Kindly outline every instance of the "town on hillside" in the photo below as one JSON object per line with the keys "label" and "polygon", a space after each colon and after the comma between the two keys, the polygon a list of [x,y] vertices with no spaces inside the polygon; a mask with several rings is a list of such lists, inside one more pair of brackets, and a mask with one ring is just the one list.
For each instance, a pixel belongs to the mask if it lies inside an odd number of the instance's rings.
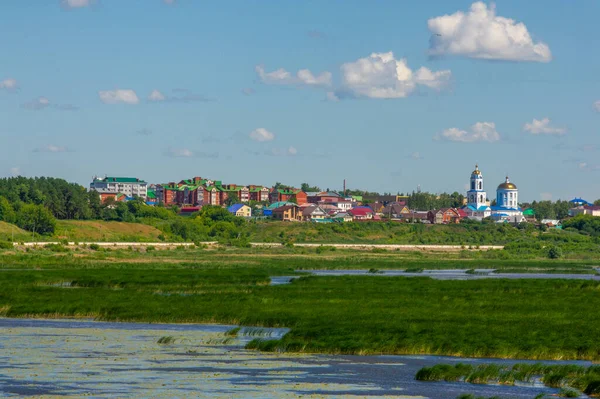
{"label": "town on hillside", "polygon": [[[410,209],[407,195],[349,195],[345,188],[342,192],[330,191],[310,191],[278,184],[274,186],[225,184],[221,181],[199,177],[163,184],[150,184],[140,178],[120,177],[94,177],[89,189],[97,192],[103,203],[130,201],[140,197],[149,206],[177,206],[181,215],[190,215],[201,210],[206,205],[226,207],[228,211],[239,217],[288,221],[327,223],[338,222],[356,222],[389,220],[413,223],[446,224],[458,223],[464,219],[480,221],[489,220],[498,223],[540,223],[550,227],[561,228],[561,219],[543,219],[537,222],[533,208],[522,208],[519,201],[519,190],[508,176],[496,187],[496,196],[490,201],[485,190],[483,173],[477,164],[470,175],[469,189],[461,199],[459,206],[436,209]],[[600,217],[600,207],[580,198],[573,198],[569,203],[568,217],[584,214]]]}

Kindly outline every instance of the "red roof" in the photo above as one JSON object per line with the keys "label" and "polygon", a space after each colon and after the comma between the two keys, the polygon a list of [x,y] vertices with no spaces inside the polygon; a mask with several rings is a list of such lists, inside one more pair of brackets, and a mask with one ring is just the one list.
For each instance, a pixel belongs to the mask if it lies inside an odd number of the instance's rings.
{"label": "red roof", "polygon": [[460,217],[463,218],[467,217],[469,215],[462,209],[457,209],[457,211]]}
{"label": "red roof", "polygon": [[371,209],[367,207],[358,207],[351,209],[347,212],[353,216],[366,216],[373,213],[372,209]]}

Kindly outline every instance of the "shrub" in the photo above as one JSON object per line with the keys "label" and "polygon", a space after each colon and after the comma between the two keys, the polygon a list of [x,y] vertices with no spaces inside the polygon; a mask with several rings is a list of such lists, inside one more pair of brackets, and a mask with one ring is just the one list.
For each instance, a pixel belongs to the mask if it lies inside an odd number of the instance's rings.
{"label": "shrub", "polygon": [[94,243],[89,245],[90,250],[92,250],[96,251],[100,250],[100,246],[98,244]]}
{"label": "shrub", "polygon": [[4,241],[0,241],[0,249],[13,249],[13,243],[11,242]]}
{"label": "shrub", "polygon": [[64,247],[62,244],[47,244],[43,247],[53,252],[69,252],[69,249]]}
{"label": "shrub", "polygon": [[554,246],[552,246],[548,248],[548,252],[547,254],[548,258],[553,259],[557,259],[562,257],[562,251],[560,247]]}
{"label": "shrub", "polygon": [[146,249],[147,252],[152,251],[156,250],[155,249],[155,247],[153,246],[147,246]]}

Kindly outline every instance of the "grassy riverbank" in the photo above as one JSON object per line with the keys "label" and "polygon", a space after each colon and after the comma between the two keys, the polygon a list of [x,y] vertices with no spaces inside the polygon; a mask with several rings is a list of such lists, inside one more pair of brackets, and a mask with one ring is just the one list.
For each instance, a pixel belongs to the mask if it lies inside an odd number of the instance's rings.
{"label": "grassy riverbank", "polygon": [[[131,251],[63,251],[51,248],[24,252],[9,251],[0,256],[0,310],[4,317],[93,317],[104,320],[167,322],[214,322],[256,326],[281,326],[291,328],[291,332],[280,341],[252,343],[252,347],[268,350],[360,354],[377,353],[458,355],[463,356],[541,359],[581,359],[600,360],[600,325],[596,312],[600,305],[600,282],[573,280],[508,280],[440,281],[424,278],[360,276],[330,277],[303,277],[288,285],[267,286],[269,276],[294,274],[295,269],[350,267],[367,268],[430,262],[455,267],[466,262],[461,259],[412,259],[399,254],[363,253],[359,251],[334,251],[325,255],[315,251],[297,255],[281,248],[278,253],[254,250],[177,250],[142,253]],[[558,261],[561,269],[585,265]],[[530,265],[548,267],[551,261],[529,261]],[[352,256],[358,263],[347,265]],[[495,260],[497,267],[507,261]]]}

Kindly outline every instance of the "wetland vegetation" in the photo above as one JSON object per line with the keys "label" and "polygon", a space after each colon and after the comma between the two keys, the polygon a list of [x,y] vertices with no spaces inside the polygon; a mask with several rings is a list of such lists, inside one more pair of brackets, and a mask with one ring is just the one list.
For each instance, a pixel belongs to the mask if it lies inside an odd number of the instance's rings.
{"label": "wetland vegetation", "polygon": [[473,384],[491,384],[514,385],[518,383],[525,383],[532,384],[538,381],[542,382],[545,386],[553,388],[560,388],[559,396],[566,397],[579,397],[581,392],[594,397],[600,396],[600,366],[596,365],[587,367],[576,365],[556,365],[536,363],[520,363],[512,365],[486,364],[475,366],[468,364],[459,363],[454,365],[438,364],[431,367],[425,367],[418,371],[415,378],[420,381],[462,381]]}
{"label": "wetland vegetation", "polygon": [[408,268],[501,268],[579,270],[590,269],[595,262],[571,260],[527,260],[463,259],[460,254],[372,253],[368,251],[340,250],[318,254],[315,249],[284,248],[267,250],[230,248],[157,250],[151,251],[70,248],[67,252],[55,252],[53,248],[0,251],[0,314],[10,317],[92,317],[99,320],[125,321],[221,323],[245,326],[290,328],[290,332],[278,341],[253,340],[248,347],[264,350],[353,354],[434,354],[479,357],[600,360],[600,323],[596,315],[600,304],[600,282],[577,280],[505,280],[441,281],[423,277],[382,277],[369,273],[363,276],[303,276],[286,285],[270,286],[270,277],[299,275],[297,270],[349,268],[371,269]]}

